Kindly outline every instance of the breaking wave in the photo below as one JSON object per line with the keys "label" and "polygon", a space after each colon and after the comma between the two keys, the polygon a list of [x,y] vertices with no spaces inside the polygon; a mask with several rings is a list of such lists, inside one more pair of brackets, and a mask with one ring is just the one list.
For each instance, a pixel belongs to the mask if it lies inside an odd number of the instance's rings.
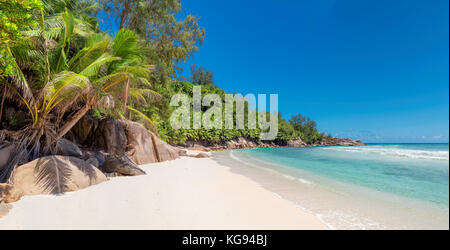
{"label": "breaking wave", "polygon": [[409,149],[395,148],[391,148],[372,146],[366,147],[356,147],[324,148],[322,149],[344,152],[356,153],[378,155],[415,159],[432,160],[449,161],[449,151],[442,151],[420,150]]}

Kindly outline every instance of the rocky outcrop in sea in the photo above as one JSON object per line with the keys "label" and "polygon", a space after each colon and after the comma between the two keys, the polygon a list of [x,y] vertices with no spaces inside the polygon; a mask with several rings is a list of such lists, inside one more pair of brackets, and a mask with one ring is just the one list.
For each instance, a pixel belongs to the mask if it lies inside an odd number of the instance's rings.
{"label": "rocky outcrop in sea", "polygon": [[186,148],[192,150],[204,151],[209,152],[207,151],[229,150],[233,149],[256,148],[265,148],[288,147],[307,147],[330,146],[365,146],[365,144],[358,140],[353,140],[346,138],[334,138],[325,140],[319,143],[313,144],[307,144],[300,138],[293,139],[286,142],[280,141],[261,141],[259,142],[240,137],[232,140],[217,143],[213,143],[206,141],[189,141],[184,144],[179,144],[175,146]]}

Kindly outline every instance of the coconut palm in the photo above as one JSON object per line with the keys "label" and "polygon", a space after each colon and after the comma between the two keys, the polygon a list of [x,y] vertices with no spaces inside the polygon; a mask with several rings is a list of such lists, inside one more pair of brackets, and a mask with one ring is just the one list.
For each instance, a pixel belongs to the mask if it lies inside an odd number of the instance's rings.
{"label": "coconut palm", "polygon": [[87,112],[93,108],[108,110],[122,116],[126,110],[129,99],[133,102],[145,102],[148,97],[158,97],[157,93],[149,89],[151,84],[147,80],[153,67],[145,63],[140,49],[138,36],[130,30],[120,30],[114,38],[110,38],[107,34],[93,32],[89,25],[76,18],[66,9],[63,13],[47,15],[41,12],[41,21],[39,26],[23,33],[28,37],[24,42],[13,48],[11,53],[16,59],[14,76],[6,83],[9,90],[15,92],[30,113],[31,121],[27,127],[10,135],[18,142],[14,159],[0,172],[0,182],[8,179],[13,169],[21,163],[35,159],[42,155],[55,153],[56,142],[66,134]]}

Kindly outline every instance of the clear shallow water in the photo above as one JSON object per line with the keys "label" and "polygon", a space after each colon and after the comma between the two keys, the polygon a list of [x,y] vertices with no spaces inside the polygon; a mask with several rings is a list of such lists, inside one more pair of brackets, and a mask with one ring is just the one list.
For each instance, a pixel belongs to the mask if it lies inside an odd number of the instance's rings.
{"label": "clear shallow water", "polygon": [[449,203],[449,148],[448,144],[427,145],[414,144],[384,145],[379,144],[362,147],[333,147],[311,148],[292,148],[247,150],[251,155],[265,161],[301,169],[322,176],[347,183],[354,184],[378,190],[434,203],[448,207]]}
{"label": "clear shallow water", "polygon": [[[320,189],[335,192],[346,198],[336,200],[337,208],[333,213],[339,213],[350,218],[356,217],[345,213],[349,211],[350,206],[346,207],[345,203],[354,202],[360,204],[355,213],[359,213],[361,221],[365,215],[370,214],[372,218],[369,223],[376,224],[383,229],[376,221],[378,216],[382,217],[386,225],[397,219],[396,226],[386,228],[402,228],[398,226],[414,221],[409,228],[448,228],[449,188],[449,144],[374,144],[363,147],[329,147],[295,148],[253,149],[236,150],[231,152],[231,156],[241,161],[280,173],[289,178],[294,178],[304,184],[313,184]],[[322,208],[326,205],[315,206],[313,199],[297,196],[303,202],[307,202],[310,209]],[[291,193],[296,189],[306,193],[301,187],[291,187]],[[379,213],[364,210],[375,210],[378,205]],[[331,200],[335,197],[331,196],[325,199]],[[316,196],[317,192],[313,192],[312,196]],[[333,206],[332,202],[326,206]]]}

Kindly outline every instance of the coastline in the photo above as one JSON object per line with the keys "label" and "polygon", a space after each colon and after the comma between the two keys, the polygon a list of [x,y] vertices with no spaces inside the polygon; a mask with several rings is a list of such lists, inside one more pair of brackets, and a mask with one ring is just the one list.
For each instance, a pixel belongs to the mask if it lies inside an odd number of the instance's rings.
{"label": "coastline", "polygon": [[241,156],[240,150],[214,152],[213,157],[218,163],[229,167],[231,172],[245,176],[260,184],[265,189],[289,201],[295,206],[302,210],[315,215],[331,229],[345,230],[364,229],[373,229],[377,230],[384,229],[394,230],[405,229],[441,229],[448,230],[448,223],[441,223],[448,220],[448,208],[442,210],[442,208],[405,197],[378,191],[338,181],[280,165],[274,165],[265,161],[261,161],[246,154]]}
{"label": "coastline", "polygon": [[231,172],[229,168],[209,158],[198,159],[183,157],[177,160],[141,166],[148,174],[144,176],[114,178],[107,182],[71,193],[59,196],[28,196],[13,204],[8,214],[0,219],[0,229],[177,229],[181,230],[210,229],[244,229],[251,230],[308,229],[320,230],[329,228],[312,214],[301,210],[290,202],[277,196],[246,176]]}

